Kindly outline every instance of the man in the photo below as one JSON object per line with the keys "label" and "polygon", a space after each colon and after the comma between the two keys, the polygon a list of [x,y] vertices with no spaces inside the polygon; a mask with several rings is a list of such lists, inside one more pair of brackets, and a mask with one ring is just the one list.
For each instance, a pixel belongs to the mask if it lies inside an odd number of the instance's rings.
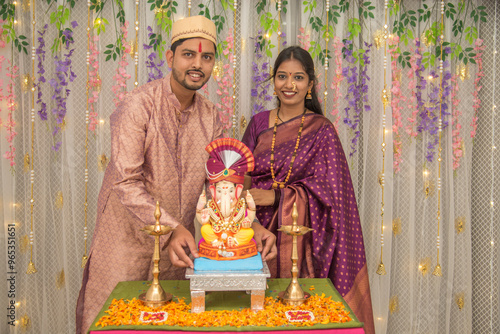
{"label": "man", "polygon": [[[112,151],[99,196],[97,220],[88,261],[84,271],[82,286],[78,300],[76,314],[77,333],[86,333],[111,292],[118,282],[151,279],[151,262],[153,250],[153,239],[139,229],[154,222],[155,202],[159,201],[161,208],[161,223],[176,228],[172,233],[161,238],[161,279],[184,279],[185,267],[193,267],[193,262],[188,253],[195,257],[199,257],[193,235],[197,201],[205,181],[204,165],[208,157],[205,148],[211,141],[222,136],[222,126],[215,106],[196,92],[209,80],[215,61],[216,29],[214,23],[202,16],[184,18],[175,22],[172,28],[172,47],[165,55],[172,73],[162,79],[156,80],[138,88],[126,96],[110,118]],[[275,237],[259,224],[255,224],[255,238],[265,260],[276,257]]]}

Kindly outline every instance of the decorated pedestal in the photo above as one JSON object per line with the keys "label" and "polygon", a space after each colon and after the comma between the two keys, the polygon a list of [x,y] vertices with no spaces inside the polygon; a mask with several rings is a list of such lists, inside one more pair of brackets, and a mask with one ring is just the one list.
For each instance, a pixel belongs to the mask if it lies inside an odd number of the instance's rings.
{"label": "decorated pedestal", "polygon": [[[267,286],[266,281],[270,276],[269,269],[266,262],[262,262],[262,269],[258,270],[218,270],[214,271],[204,270],[194,270],[189,267],[186,271],[186,276],[190,281],[191,300],[192,304],[191,309],[193,313],[205,312],[205,295],[207,291],[245,291],[251,294],[251,309],[254,311],[263,310],[265,291]],[[235,261],[244,261],[249,259],[231,261],[234,269]],[[257,255],[260,260],[260,253]],[[223,263],[227,263],[225,260]]]}

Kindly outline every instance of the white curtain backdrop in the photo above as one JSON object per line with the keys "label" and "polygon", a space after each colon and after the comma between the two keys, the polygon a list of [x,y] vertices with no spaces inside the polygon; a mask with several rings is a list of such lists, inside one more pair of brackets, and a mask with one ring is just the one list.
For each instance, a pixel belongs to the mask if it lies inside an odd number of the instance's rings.
{"label": "white curtain backdrop", "polygon": [[[473,5],[485,5],[488,22],[480,24],[479,35],[486,46],[483,57],[484,73],[476,139],[471,140],[474,82],[478,66],[469,65],[470,78],[459,82],[459,92],[464,156],[458,169],[453,171],[451,117],[444,119],[450,123],[442,135],[440,255],[443,277],[431,275],[437,263],[438,161],[426,161],[427,147],[431,138],[426,134],[412,139],[402,130],[402,162],[398,174],[393,169],[392,107],[387,106],[387,120],[384,201],[384,237],[383,260],[387,275],[376,274],[381,254],[381,213],[382,190],[378,180],[382,165],[382,130],[383,48],[370,47],[368,68],[368,100],[371,110],[362,112],[359,125],[360,135],[355,155],[348,157],[353,133],[343,123],[347,89],[346,79],[341,84],[339,133],[349,162],[361,217],[370,279],[376,333],[500,333],[499,292],[499,217],[495,209],[499,187],[494,178],[499,161],[495,139],[495,129],[499,124],[494,108],[499,63],[496,54],[500,6],[496,0],[472,1]],[[16,78],[17,108],[14,113],[16,158],[15,171],[11,170],[8,160],[1,158],[0,213],[5,225],[0,231],[0,258],[7,277],[15,276],[15,299],[0,287],[0,304],[4,313],[12,300],[16,301],[16,327],[0,321],[0,333],[71,333],[75,331],[75,307],[82,276],[81,260],[84,254],[86,133],[85,111],[86,107],[87,1],[78,1],[70,16],[80,24],[74,30],[73,70],[78,77],[71,83],[61,147],[58,152],[52,151],[54,122],[51,113],[53,88],[47,83],[40,86],[49,114],[49,121],[42,121],[36,113],[33,134],[31,130],[31,92],[21,90],[21,76],[32,72],[31,55],[11,53],[10,46],[0,49],[0,54],[18,64],[20,77]],[[99,121],[95,133],[90,132],[88,140],[88,179],[87,188],[89,249],[95,221],[97,197],[104,174],[98,163],[100,156],[110,157],[109,115],[114,111],[112,86],[118,63],[113,61],[104,62],[106,46],[116,41],[113,6],[108,2],[102,13],[111,23],[99,37],[99,73],[102,83],[98,102],[94,105]],[[235,30],[236,69],[235,138],[241,138],[244,130],[242,118],[248,123],[257,100],[251,96],[253,70],[252,62],[273,64],[279,49],[274,48],[272,57],[255,58],[254,39],[260,28],[260,16],[256,10],[257,0],[238,2],[235,21],[231,10],[226,11],[226,22],[218,41],[225,41],[230,27]],[[282,18],[282,30],[286,35],[287,45],[297,45],[300,28],[324,49],[326,41],[310,28],[309,16],[323,16],[326,1],[318,1],[314,12],[304,12],[304,2],[289,0]],[[159,33],[147,0],[139,0],[139,40],[138,85],[147,83],[148,71],[145,62],[151,51],[146,52],[141,45],[149,42],[147,26]],[[365,42],[372,44],[376,33],[384,24],[384,0],[373,0],[375,18],[362,22],[362,32],[355,42],[354,50]],[[24,170],[24,157],[28,152],[34,163],[33,260],[38,273],[28,275],[31,189],[30,173]],[[55,27],[49,26],[45,38],[46,45],[45,76],[48,80],[55,76],[55,68],[50,47],[56,35]],[[31,11],[17,11],[17,32],[26,36],[31,48],[32,28]],[[328,97],[323,105],[325,115],[332,120],[334,63],[332,57],[328,71]],[[15,275],[7,262],[8,224],[15,224]],[[40,30],[49,20],[46,1],[36,1],[36,30]],[[124,1],[126,20],[130,21],[127,40],[134,40],[135,1]],[[212,15],[223,11],[220,1],[192,1],[191,15],[198,14],[200,2],[209,5]],[[332,29],[342,40],[347,34],[347,17],[345,13]],[[216,82],[212,79],[205,93],[212,102],[220,102]],[[134,59],[127,56],[127,71],[132,77],[127,82],[127,91],[134,88]],[[189,15],[187,1],[178,0],[176,19]],[[323,93],[325,72],[323,64],[316,59],[316,69]],[[408,80],[406,67],[401,77],[402,94],[409,98]],[[0,148],[2,154],[8,150],[6,127],[1,128]],[[2,64],[3,96],[7,96],[7,59]],[[401,101],[403,126],[407,125],[412,111]],[[434,1],[404,1],[405,6],[417,9]],[[6,98],[0,102],[0,116],[5,126],[7,118]],[[445,41],[452,37],[451,20],[445,20]],[[391,89],[391,71],[388,65],[386,84]],[[400,43],[401,51],[411,51],[409,46]],[[451,60],[451,70],[454,75],[457,63]],[[349,15],[358,8],[352,1]],[[269,10],[276,15],[275,0]],[[463,221],[463,229],[457,229],[457,221]],[[417,28],[421,34],[425,28],[421,23]],[[265,104],[266,108],[275,107],[272,101]],[[168,72],[166,63],[162,68],[164,75]],[[428,88],[421,93],[427,100]],[[31,156],[32,137],[35,155]],[[449,95],[445,102],[452,108]],[[270,39],[277,45],[276,35]],[[427,196],[424,188],[429,184]]]}

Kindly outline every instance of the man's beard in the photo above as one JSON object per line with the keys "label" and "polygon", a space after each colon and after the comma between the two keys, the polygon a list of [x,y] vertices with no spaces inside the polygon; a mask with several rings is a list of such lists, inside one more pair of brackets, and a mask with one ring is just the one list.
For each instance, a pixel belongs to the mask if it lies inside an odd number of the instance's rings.
{"label": "man's beard", "polygon": [[188,72],[193,72],[193,71],[193,70],[186,71],[183,81],[181,78],[180,71],[176,70],[174,65],[172,71],[172,75],[174,79],[175,80],[182,86],[187,89],[196,91],[203,87],[208,80],[202,71],[195,71],[194,72],[200,73],[200,74],[204,80],[198,83],[190,84],[187,83],[186,78],[189,75]]}

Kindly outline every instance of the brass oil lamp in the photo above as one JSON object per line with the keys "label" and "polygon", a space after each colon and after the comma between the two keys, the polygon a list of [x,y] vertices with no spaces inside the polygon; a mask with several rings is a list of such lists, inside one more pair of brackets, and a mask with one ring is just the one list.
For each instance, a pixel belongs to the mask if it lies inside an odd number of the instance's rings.
{"label": "brass oil lamp", "polygon": [[284,304],[298,306],[303,304],[310,296],[309,294],[303,291],[298,281],[298,267],[297,263],[298,259],[297,237],[306,234],[314,229],[304,226],[299,226],[297,223],[298,213],[296,204],[294,202],[292,214],[292,225],[283,225],[277,230],[292,236],[292,253],[291,257],[292,263],[292,267],[291,272],[292,276],[291,281],[286,290],[279,293],[279,297]]}
{"label": "brass oil lamp", "polygon": [[150,235],[154,236],[155,240],[153,259],[154,266],[152,270],[153,280],[151,285],[147,292],[140,295],[139,298],[147,307],[159,307],[165,304],[172,299],[172,294],[165,292],[159,282],[159,277],[160,271],[159,267],[160,257],[160,236],[167,234],[173,229],[171,227],[160,224],[161,211],[160,210],[159,202],[157,201],[154,216],[156,220],[155,224],[146,226],[140,230]]}

